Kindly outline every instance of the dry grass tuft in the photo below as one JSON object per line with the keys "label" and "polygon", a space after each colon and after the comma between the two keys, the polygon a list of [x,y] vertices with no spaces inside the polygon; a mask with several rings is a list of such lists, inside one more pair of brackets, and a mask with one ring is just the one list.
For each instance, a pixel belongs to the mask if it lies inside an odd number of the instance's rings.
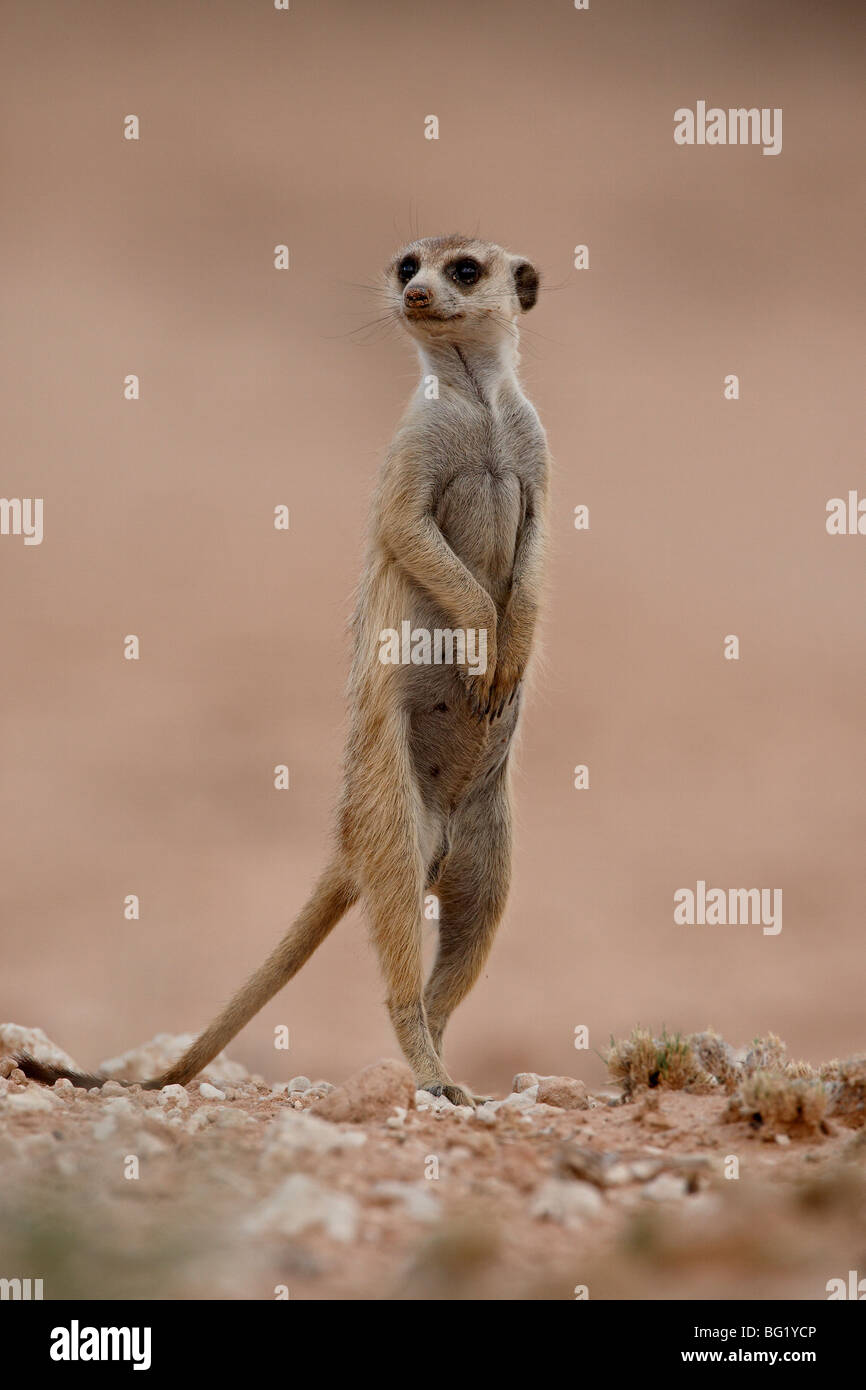
{"label": "dry grass tuft", "polygon": [[829,1063],[821,1068],[820,1075],[826,1081],[830,1099],[830,1114],[851,1128],[859,1129],[866,1124],[866,1054],[857,1054],[845,1060]]}
{"label": "dry grass tuft", "polygon": [[703,1091],[714,1089],[717,1083],[714,1078],[704,1067],[689,1038],[678,1033],[670,1035],[664,1029],[660,1038],[654,1038],[648,1030],[638,1027],[625,1039],[612,1039],[604,1058],[612,1080],[623,1086],[625,1096],[629,1097],[638,1091],[660,1086],[678,1090]]}
{"label": "dry grass tuft", "polygon": [[825,1119],[829,1100],[828,1087],[819,1079],[787,1076],[783,1071],[762,1070],[753,1072],[745,1077],[729,1103],[723,1119],[729,1122],[748,1121],[754,1129],[761,1129],[762,1137],[771,1140],[780,1134],[796,1137],[812,1136],[828,1132]]}

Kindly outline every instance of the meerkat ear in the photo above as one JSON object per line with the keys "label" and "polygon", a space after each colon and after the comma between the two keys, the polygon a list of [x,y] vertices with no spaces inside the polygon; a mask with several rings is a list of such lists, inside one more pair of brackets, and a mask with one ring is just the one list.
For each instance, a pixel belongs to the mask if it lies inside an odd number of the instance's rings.
{"label": "meerkat ear", "polygon": [[516,260],[513,266],[513,276],[517,298],[522,310],[527,311],[533,307],[537,301],[539,282],[539,274],[532,264],[524,260]]}

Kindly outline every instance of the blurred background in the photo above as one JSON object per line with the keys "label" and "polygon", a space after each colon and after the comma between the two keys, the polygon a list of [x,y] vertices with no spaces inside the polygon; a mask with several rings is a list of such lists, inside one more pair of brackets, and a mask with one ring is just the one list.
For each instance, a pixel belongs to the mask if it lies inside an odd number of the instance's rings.
{"label": "blurred background", "polygon": [[[516,886],[486,973],[454,1019],[447,1042],[451,1071],[501,1093],[517,1069],[603,1078],[597,1047],[633,1026],[719,1029],[735,1044],[772,1028],[813,1062],[862,1048],[866,884],[864,538],[827,536],[826,500],[866,486],[862,445],[863,10],[852,3],[602,3],[375,3],[152,3],[29,4],[7,6],[3,90],[5,310],[3,496],[45,498],[44,544],[0,537],[2,1018],[38,1027],[89,1066],[161,1032],[197,1032],[259,962],[303,902],[325,857],[341,754],[349,617],[374,475],[416,374],[412,345],[396,331],[367,326],[381,311],[364,286],[413,233],[478,232],[537,262],[547,291],[524,323],[523,378],[549,433],[556,469],[545,642],[518,752]],[[354,911],[296,980],[231,1046],[231,1055],[274,1080],[301,1073],[334,1081],[395,1048],[362,915]],[[672,113],[697,104],[783,108],[783,152],[674,145]],[[674,926],[673,891],[701,879],[713,886],[782,888],[784,930]],[[291,1053],[273,1052],[275,1025],[290,1027]],[[575,1026],[588,1025],[592,1051],[574,1053]],[[139,635],[141,661],[123,660],[123,638]],[[589,765],[590,790],[573,790],[574,765]],[[124,920],[124,897],[140,895],[141,920]],[[273,508],[290,507],[290,532],[274,531]],[[290,246],[290,271],[272,268],[277,243]],[[739,636],[741,660],[723,660],[725,635]],[[277,763],[290,766],[291,790],[273,789]],[[127,374],[140,376],[141,400],[123,399]],[[740,376],[740,401],[723,399],[728,373]],[[122,139],[127,114],[141,121],[139,142]],[[590,507],[590,530],[574,531],[576,505]],[[589,246],[590,269],[573,269],[575,245]],[[439,141],[423,138],[428,114],[439,117]]]}

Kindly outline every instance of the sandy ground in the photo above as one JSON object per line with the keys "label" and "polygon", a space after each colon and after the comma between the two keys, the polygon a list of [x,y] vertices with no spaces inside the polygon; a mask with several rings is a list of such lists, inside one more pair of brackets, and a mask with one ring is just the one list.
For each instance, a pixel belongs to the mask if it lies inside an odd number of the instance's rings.
{"label": "sandy ground", "polygon": [[[827,1283],[862,1265],[866,1231],[866,1148],[861,1116],[790,1134],[725,1118],[729,1096],[658,1089],[636,1092],[627,1102],[618,1086],[589,1090],[579,1080],[522,1074],[510,1096],[469,1109],[417,1092],[403,1063],[387,1061],[369,1067],[340,1087],[297,1077],[272,1085],[222,1056],[190,1087],[151,1092],[110,1081],[100,1091],[79,1091],[63,1080],[51,1089],[23,1081],[7,1058],[0,1070],[0,1159],[5,1173],[0,1208],[0,1275],[43,1279],[45,1298],[382,1299],[827,1298]],[[185,1039],[163,1037],[105,1065],[105,1071],[143,1077],[178,1053]],[[39,1031],[0,1027],[0,1053],[26,1046],[48,1061],[69,1062]]]}

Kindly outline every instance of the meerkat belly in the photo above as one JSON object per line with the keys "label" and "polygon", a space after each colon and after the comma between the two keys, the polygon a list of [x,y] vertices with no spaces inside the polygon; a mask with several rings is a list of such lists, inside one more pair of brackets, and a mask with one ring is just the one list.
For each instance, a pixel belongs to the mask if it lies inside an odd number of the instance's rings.
{"label": "meerkat belly", "polygon": [[[427,866],[427,885],[435,884],[450,852],[453,819],[463,805],[479,796],[495,783],[506,764],[519,716],[520,695],[494,724],[478,719],[467,710],[463,691],[455,682],[451,684],[446,680],[434,680],[435,690],[414,689],[410,706],[409,749],[420,798],[421,819],[419,823],[421,852]],[[447,697],[431,703],[431,698],[439,695]]]}
{"label": "meerkat belly", "polygon": [[477,716],[469,706],[463,677],[458,666],[442,665],[404,667],[403,672],[405,705],[409,718],[409,751],[425,815],[427,854],[436,855],[441,841],[447,841],[449,820],[461,804],[491,780],[507,760],[520,712],[520,694],[494,723]]}
{"label": "meerkat belly", "polygon": [[436,519],[441,530],[453,550],[500,607],[507,600],[524,506],[521,485],[515,472],[492,464],[462,470],[451,480],[441,496]]}

